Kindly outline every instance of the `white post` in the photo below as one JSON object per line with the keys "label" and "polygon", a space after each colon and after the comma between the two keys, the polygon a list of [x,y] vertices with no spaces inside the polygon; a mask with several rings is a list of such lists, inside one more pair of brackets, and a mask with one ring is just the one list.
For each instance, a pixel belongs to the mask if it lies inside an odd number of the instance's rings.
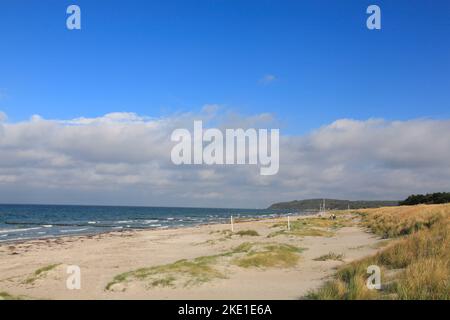
{"label": "white post", "polygon": [[233,217],[232,215],[230,219],[231,225],[231,231],[234,232]]}
{"label": "white post", "polygon": [[286,217],[288,218],[288,231],[290,231],[290,216]]}

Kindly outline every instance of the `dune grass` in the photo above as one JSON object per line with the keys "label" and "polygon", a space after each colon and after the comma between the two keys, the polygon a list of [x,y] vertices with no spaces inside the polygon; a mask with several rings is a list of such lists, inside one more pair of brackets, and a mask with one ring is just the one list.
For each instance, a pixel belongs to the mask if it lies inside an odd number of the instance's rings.
{"label": "dune grass", "polygon": [[114,277],[112,281],[107,284],[105,290],[112,290],[116,284],[125,283],[136,280],[146,282],[147,288],[160,287],[189,287],[201,284],[216,279],[222,279],[226,278],[225,273],[219,270],[221,261],[223,266],[230,262],[235,265],[246,268],[251,267],[289,267],[295,265],[298,260],[298,253],[302,250],[291,245],[265,243],[245,242],[233,248],[217,255],[203,256],[190,260],[183,259],[169,264],[142,268],[120,274]]}
{"label": "dune grass", "polygon": [[[341,216],[337,216],[339,217],[335,220],[324,217],[299,218],[295,220],[290,222],[291,229],[299,229],[307,227],[324,228],[337,229],[342,227],[346,225],[348,221],[347,219]],[[271,226],[274,227],[285,227],[288,225],[283,222],[279,222]]]}
{"label": "dune grass", "polygon": [[242,230],[237,232],[234,234],[241,236],[241,237],[244,236],[259,236],[259,233],[255,230]]}
{"label": "dune grass", "polygon": [[[397,207],[366,210],[362,212],[364,217],[363,224],[378,234],[384,237],[399,237],[384,248],[377,254],[349,264],[339,269],[334,279],[327,282],[321,289],[308,293],[307,298],[316,299],[450,299],[450,205],[434,205],[431,206]],[[371,265],[378,265],[382,272],[382,290],[369,290],[366,285],[367,269]]]}
{"label": "dune grass", "polygon": [[0,300],[23,300],[23,298],[19,296],[14,296],[6,292],[0,292]]}
{"label": "dune grass", "polygon": [[230,236],[231,237],[233,233],[231,230],[226,229],[224,230],[214,230],[209,232],[209,234],[218,234],[226,236]]}
{"label": "dune grass", "polygon": [[291,236],[303,237],[307,236],[318,237],[330,237],[334,235],[336,230],[346,225],[346,219],[342,218],[338,218],[337,220],[333,220],[326,218],[300,218],[295,220],[290,223],[290,230],[287,230],[287,223],[277,223],[270,226],[273,228],[278,228],[282,227],[283,229],[271,232],[267,237],[270,238],[282,235]]}
{"label": "dune grass", "polygon": [[48,265],[38,269],[29,277],[22,283],[27,284],[32,284],[37,280],[40,278],[44,277],[48,272],[54,269],[61,264],[51,264],[49,265]]}
{"label": "dune grass", "polygon": [[343,261],[344,256],[343,254],[339,254],[331,252],[330,253],[320,256],[312,260],[319,261],[323,261],[332,260],[339,261]]}
{"label": "dune grass", "polygon": [[268,244],[270,245],[265,245],[258,249],[250,251],[245,255],[241,257],[237,257],[233,259],[232,263],[240,267],[247,268],[255,267],[260,268],[267,268],[276,267],[287,268],[295,266],[298,262],[299,258],[298,252],[299,253],[303,250],[292,245],[282,244]]}
{"label": "dune grass", "polygon": [[307,229],[293,230],[280,230],[272,232],[266,236],[269,238],[276,237],[282,235],[289,236],[306,237],[304,236],[319,237],[332,237],[335,233],[325,230],[310,228],[305,228]]}
{"label": "dune grass", "polygon": [[359,211],[359,213],[363,218],[363,225],[369,228],[372,232],[381,236],[386,239],[411,234],[423,229],[428,229],[435,224],[443,223],[449,217],[450,211],[450,207],[449,203],[444,205],[424,205],[410,206],[392,207],[373,209],[367,209]]}
{"label": "dune grass", "polygon": [[221,237],[214,239],[209,239],[203,242],[197,243],[197,245],[207,244],[212,245],[232,239],[232,236],[236,235],[241,237],[246,236],[259,236],[259,234],[256,230],[252,230],[248,229],[249,230],[242,230],[237,232],[233,232],[230,230],[218,230],[212,231],[208,234],[216,234],[221,235]]}
{"label": "dune grass", "polygon": [[206,256],[197,258],[191,261],[183,259],[170,264],[144,268],[139,269],[117,275],[111,282],[106,285],[106,290],[111,290],[115,284],[131,281],[134,279],[146,282],[149,288],[156,287],[174,287],[178,284],[184,287],[187,287],[210,281],[215,278],[223,278],[226,276],[210,265],[215,262],[218,257],[216,256]]}

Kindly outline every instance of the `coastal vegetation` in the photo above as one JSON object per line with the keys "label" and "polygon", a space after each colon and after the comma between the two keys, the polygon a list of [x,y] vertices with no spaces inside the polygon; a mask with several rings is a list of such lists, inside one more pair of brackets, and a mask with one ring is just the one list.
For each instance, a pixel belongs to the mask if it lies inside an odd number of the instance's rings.
{"label": "coastal vegetation", "polygon": [[133,279],[146,281],[148,288],[159,286],[164,287],[173,287],[177,284],[174,282],[182,282],[182,286],[186,287],[209,281],[215,278],[224,278],[224,275],[210,265],[214,257],[201,257],[191,261],[183,259],[170,264],[152,267],[138,269],[134,271],[123,273],[118,275],[106,286],[106,290],[111,290],[115,284],[126,282]]}
{"label": "coastal vegetation", "polygon": [[[321,288],[308,294],[306,298],[315,299],[450,299],[450,205],[435,205],[425,206],[406,206],[391,208],[369,209],[360,212],[363,220],[363,224],[373,232],[385,238],[391,238],[395,239],[375,255],[348,264],[339,269],[334,279],[329,281]],[[382,285],[381,290],[369,290],[366,285],[367,269],[371,265],[376,265],[380,267],[382,274]]]}
{"label": "coastal vegetation", "polygon": [[272,225],[272,228],[281,228],[280,230],[274,231],[270,233],[267,237],[270,238],[282,235],[303,237],[306,236],[317,236],[330,237],[334,235],[336,230],[351,223],[351,218],[347,217],[343,215],[338,215],[336,220],[332,220],[328,218],[324,217],[304,218],[299,218],[295,220],[290,223],[290,229],[287,230],[286,223],[277,223]]}
{"label": "coastal vegetation", "polygon": [[[215,255],[198,257],[194,259],[190,260],[183,259],[169,264],[142,268],[120,274],[114,277],[112,281],[107,284],[105,290],[114,290],[116,285],[121,284],[125,284],[133,280],[144,281],[148,288],[159,287],[188,287],[201,284],[215,279],[226,278],[225,273],[221,270],[230,264],[245,268],[255,267],[262,268],[282,267],[285,268],[291,267],[296,265],[299,259],[298,255],[302,250],[294,246],[285,244],[267,243],[245,242],[228,251]],[[126,290],[122,285],[121,289]]]}
{"label": "coastal vegetation", "polygon": [[36,270],[33,274],[24,281],[24,284],[32,284],[37,280],[45,276],[47,273],[55,268],[61,264],[51,264],[46,266],[45,266]]}
{"label": "coastal vegetation", "polygon": [[6,292],[0,292],[0,300],[22,300],[23,298],[19,296],[15,296],[10,294]]}
{"label": "coastal vegetation", "polygon": [[259,236],[259,233],[255,230],[242,230],[237,232],[234,234],[241,236]]}
{"label": "coastal vegetation", "polygon": [[249,236],[256,237],[261,235],[255,230],[247,229],[249,230],[242,230],[235,232],[230,231],[232,230],[215,230],[210,232],[209,234],[215,235],[219,235],[220,237],[213,239],[209,239],[203,242],[197,243],[197,245],[205,244],[214,245],[220,242],[221,242],[232,239],[234,235],[242,237],[247,236]]}
{"label": "coastal vegetation", "polygon": [[339,261],[343,261],[344,256],[343,254],[339,254],[331,252],[330,253],[320,256],[314,259],[316,261],[323,261],[332,260]]}
{"label": "coastal vegetation", "polygon": [[441,192],[437,193],[428,194],[422,195],[424,194],[411,195],[406,199],[405,200],[400,202],[400,205],[407,205],[428,204],[438,204],[449,203],[450,201],[450,193],[448,192]]}
{"label": "coastal vegetation", "polygon": [[[321,215],[304,217],[287,217],[235,224],[234,233],[228,225],[206,226],[199,239],[190,237],[184,248],[194,248],[190,255],[178,256],[179,248],[162,257],[177,257],[172,260],[160,260],[149,265],[146,259],[135,261],[132,267],[122,264],[123,260],[115,260],[113,269],[107,266],[110,271],[107,282],[101,284],[102,291],[124,292],[123,297],[136,294],[158,296],[158,288],[177,289],[165,291],[168,295],[188,287],[189,292],[203,291],[205,284],[214,281],[214,288],[229,288],[228,283],[251,274],[265,279],[262,271],[270,268],[270,274],[277,272],[311,272],[311,277],[317,277],[316,269],[320,268],[320,277],[327,275],[327,280],[321,287],[306,294],[311,286],[303,287],[300,294],[295,287],[294,292],[308,299],[450,299],[450,204],[426,205],[414,205],[353,210],[331,211]],[[53,276],[59,264],[49,264],[44,262],[36,268],[32,266],[18,276],[18,290],[41,289],[40,296],[46,295],[47,288],[55,285]],[[381,290],[370,290],[367,286],[368,268],[375,265],[381,270]],[[4,287],[0,292],[0,300],[29,299],[28,291],[8,292],[10,287]],[[225,240],[201,248],[192,246]],[[317,236],[322,238],[304,240],[299,237]],[[303,256],[302,251],[308,249],[309,254]],[[268,277],[270,282],[277,277]],[[368,252],[376,253],[367,257]],[[40,286],[31,286],[36,282]],[[14,296],[19,292],[24,295]],[[290,285],[288,280],[285,285]]]}
{"label": "coastal vegetation", "polygon": [[247,268],[255,267],[260,268],[269,268],[274,267],[287,268],[295,266],[298,262],[299,258],[298,252],[299,253],[303,250],[292,245],[282,244],[270,244],[263,247],[259,250],[248,251],[245,256],[235,258],[232,263],[240,267]]}

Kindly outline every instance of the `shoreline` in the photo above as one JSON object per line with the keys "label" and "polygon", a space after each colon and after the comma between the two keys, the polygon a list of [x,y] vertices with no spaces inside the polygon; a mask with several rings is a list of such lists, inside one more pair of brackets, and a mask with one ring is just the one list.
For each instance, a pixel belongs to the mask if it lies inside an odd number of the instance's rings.
{"label": "shoreline", "polygon": [[[116,230],[109,230],[89,233],[52,235],[41,237],[22,239],[0,240],[0,246],[7,244],[23,243],[29,241],[44,240],[65,238],[80,237],[91,237],[97,235],[113,233],[150,231],[167,230],[187,229],[192,228],[197,228],[202,226],[217,225],[228,225],[227,223],[215,222],[203,222],[195,225],[183,226],[167,226],[154,228],[138,227],[129,227]],[[289,216],[293,218],[304,217],[310,217],[317,216],[320,212],[314,213],[308,212],[304,214],[299,213],[291,214],[289,213],[285,214],[281,214],[276,217],[266,217],[244,218],[237,218],[233,223],[239,223],[255,221],[259,221],[271,219],[277,219]],[[35,224],[41,226],[44,224]]]}
{"label": "shoreline", "polygon": [[[65,236],[40,240],[30,240],[0,245],[0,291],[30,299],[228,299],[299,299],[310,290],[317,288],[334,273],[336,267],[378,251],[373,245],[381,240],[356,224],[355,216],[343,214],[335,221],[325,217],[319,218],[317,214],[289,216],[292,225],[315,224],[312,229],[298,229],[303,232],[315,231],[310,234],[300,235],[287,233],[287,219],[283,217],[236,221],[232,232],[229,224],[217,223],[166,229],[112,231],[93,235]],[[81,290],[69,290],[64,286],[67,276],[66,267],[76,265],[81,268],[82,278]],[[264,256],[268,258],[280,255],[280,261],[264,261],[262,266],[246,266],[238,261],[247,261],[255,250],[264,254],[269,248],[279,250]],[[148,270],[151,274],[148,280],[131,277],[122,282],[113,282],[122,274],[130,274],[139,269]],[[187,263],[186,267],[197,264],[205,278],[197,279],[185,269],[174,269],[178,263]],[[335,260],[316,260],[332,252],[342,254],[342,258]],[[236,251],[243,246],[249,246],[250,251]],[[150,285],[161,281],[170,281],[165,285]],[[286,255],[294,260],[283,261]],[[160,270],[155,274],[150,270]],[[335,223],[340,226],[334,228]]]}

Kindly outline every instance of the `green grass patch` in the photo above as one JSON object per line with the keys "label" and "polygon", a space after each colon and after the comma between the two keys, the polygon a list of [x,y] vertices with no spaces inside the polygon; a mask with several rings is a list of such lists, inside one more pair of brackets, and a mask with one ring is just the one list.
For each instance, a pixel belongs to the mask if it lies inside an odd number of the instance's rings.
{"label": "green grass patch", "polygon": [[270,238],[282,235],[291,236],[303,237],[307,236],[318,237],[332,237],[334,234],[334,232],[326,230],[321,229],[309,228],[304,228],[306,229],[289,230],[291,231],[285,230],[280,230],[273,232],[272,232],[266,237]]}
{"label": "green grass patch", "polygon": [[215,230],[208,233],[211,234],[218,234],[228,236],[232,237],[230,236],[234,233],[230,230],[226,229],[224,230]]}
{"label": "green grass patch", "polygon": [[[299,218],[296,220],[290,222],[291,230],[294,230],[306,228],[323,228],[338,229],[347,225],[349,221],[349,219],[343,217],[339,217],[334,220],[327,218],[321,218],[317,217],[313,218]],[[271,226],[273,227],[286,227],[288,223],[280,222]]]}
{"label": "green grass patch", "polygon": [[0,300],[23,300],[23,298],[19,296],[14,296],[10,294],[9,294],[6,292],[0,292]]}
{"label": "green grass patch", "polygon": [[247,268],[255,267],[262,268],[280,267],[285,268],[292,267],[296,265],[299,259],[299,254],[302,250],[294,246],[283,244],[269,244],[257,249],[248,250],[244,256],[233,259],[232,263],[240,267]]}
{"label": "green grass patch", "polygon": [[242,230],[237,232],[234,234],[241,236],[259,236],[259,233],[257,231],[253,230]]}
{"label": "green grass patch", "polygon": [[348,219],[343,217],[337,217],[339,219],[333,220],[326,218],[299,218],[295,220],[290,223],[290,230],[287,230],[287,223],[277,223],[270,226],[273,228],[282,228],[282,229],[270,233],[267,237],[269,238],[278,236],[282,235],[293,236],[301,237],[310,236],[330,237],[334,235],[336,230],[347,225]]}
{"label": "green grass patch", "polygon": [[197,258],[191,261],[189,260],[180,260],[170,264],[139,269],[117,275],[111,282],[106,285],[106,290],[111,290],[112,286],[116,284],[131,281],[134,279],[145,281],[150,288],[155,287],[174,287],[178,285],[185,287],[196,285],[206,282],[216,278],[224,278],[225,276],[220,272],[210,265],[216,261],[219,256],[207,256]]}
{"label": "green grass patch", "polygon": [[43,277],[50,271],[54,269],[61,264],[51,264],[46,266],[45,266],[36,270],[33,274],[24,281],[24,284],[32,284],[38,279]]}
{"label": "green grass patch", "polygon": [[230,230],[224,229],[226,230],[214,230],[209,232],[209,234],[214,235],[220,235],[221,237],[219,238],[206,240],[206,241],[195,244],[197,245],[207,244],[210,245],[214,245],[217,243],[222,242],[228,240],[232,238],[233,232]]}
{"label": "green grass patch", "polygon": [[114,277],[112,281],[107,284],[105,290],[112,290],[114,285],[122,283],[126,283],[135,280],[144,281],[148,288],[159,287],[189,287],[201,284],[216,279],[222,279],[227,277],[223,273],[216,268],[220,261],[227,262],[246,268],[251,267],[287,267],[294,266],[297,262],[299,258],[298,254],[302,249],[286,244],[263,244],[257,243],[245,242],[228,251],[215,255],[198,257],[192,260],[183,259],[173,263],[157,266],[142,268],[120,274]]}
{"label": "green grass patch", "polygon": [[312,260],[319,261],[323,261],[332,260],[339,261],[343,261],[344,256],[343,254],[339,254],[331,252],[330,253],[320,256]]}

